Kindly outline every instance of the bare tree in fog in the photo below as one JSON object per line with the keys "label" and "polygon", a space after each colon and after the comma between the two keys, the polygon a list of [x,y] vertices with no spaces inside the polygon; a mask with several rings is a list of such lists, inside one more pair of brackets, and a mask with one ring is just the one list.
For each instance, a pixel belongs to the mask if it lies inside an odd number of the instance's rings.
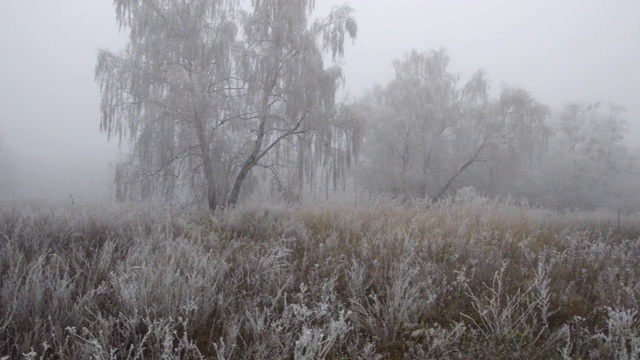
{"label": "bare tree in fog", "polygon": [[633,174],[633,157],[624,142],[624,135],[627,130],[627,123],[621,116],[623,108],[612,105],[605,109],[598,103],[570,103],[563,108],[556,117],[554,124],[555,134],[551,146],[550,155],[543,164],[544,185],[550,196],[549,203],[559,207],[576,206],[592,208],[604,206],[618,205],[623,199],[633,197],[628,186],[622,185],[628,183],[627,178],[636,178],[637,174]]}
{"label": "bare tree in fog", "polygon": [[[115,0],[118,21],[121,27],[130,30],[130,41],[123,52],[100,51],[96,68],[96,78],[102,93],[102,111],[101,128],[110,137],[128,140],[128,156],[117,166],[115,179],[118,198],[144,198],[160,194],[166,199],[179,197],[203,199],[211,210],[222,204],[234,206],[248,177],[255,167],[265,167],[275,174],[278,170],[279,157],[301,152],[303,141],[314,137],[329,141],[334,132],[325,130],[335,117],[335,92],[342,78],[341,68],[336,65],[325,69],[323,55],[329,54],[334,63],[342,57],[345,37],[355,38],[357,28],[348,6],[336,8],[325,18],[313,22],[309,20],[314,7],[313,0],[220,1],[200,0],[187,2],[175,0]],[[319,147],[313,156],[323,155]],[[298,157],[311,161],[308,155]]]}
{"label": "bare tree in fog", "polygon": [[[548,125],[549,109],[532,97],[528,91],[518,87],[504,86],[500,93],[499,98],[487,101],[489,108],[487,113],[478,117],[483,120],[479,125],[471,128],[468,137],[464,135],[463,139],[476,139],[472,147],[479,151],[477,157],[471,158],[475,165],[466,180],[469,184],[489,194],[520,194],[527,191],[531,184],[532,173],[546,152],[549,139],[552,133],[551,129]],[[481,80],[485,85],[487,80]],[[473,79],[470,83],[477,82]]]}
{"label": "bare tree in fog", "polygon": [[374,89],[364,101],[369,107],[373,130],[367,142],[367,158],[364,165],[367,184],[375,189],[408,195],[439,198],[445,195],[452,187],[473,165],[477,164],[493,173],[507,162],[509,167],[518,167],[537,147],[544,147],[549,131],[545,124],[547,109],[522,89],[505,88],[498,100],[491,99],[488,93],[489,85],[483,72],[478,70],[464,86],[458,87],[459,76],[448,72],[449,57],[443,49],[424,53],[412,52],[403,59],[395,62],[396,76],[386,87]]}

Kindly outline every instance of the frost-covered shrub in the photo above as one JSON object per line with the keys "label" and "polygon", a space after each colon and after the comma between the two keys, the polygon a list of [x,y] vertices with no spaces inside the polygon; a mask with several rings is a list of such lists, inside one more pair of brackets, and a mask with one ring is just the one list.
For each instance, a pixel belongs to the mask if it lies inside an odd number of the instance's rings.
{"label": "frost-covered shrub", "polygon": [[169,208],[128,207],[96,208],[13,205],[0,209],[0,358],[165,358],[169,359],[342,358],[378,359],[399,358],[638,358],[640,345],[637,309],[640,289],[640,243],[625,232],[632,224],[608,227],[593,215],[558,214],[509,200],[490,200],[468,193],[454,201],[409,204],[374,198],[365,208],[339,203],[295,207],[243,208],[215,213],[176,213]]}

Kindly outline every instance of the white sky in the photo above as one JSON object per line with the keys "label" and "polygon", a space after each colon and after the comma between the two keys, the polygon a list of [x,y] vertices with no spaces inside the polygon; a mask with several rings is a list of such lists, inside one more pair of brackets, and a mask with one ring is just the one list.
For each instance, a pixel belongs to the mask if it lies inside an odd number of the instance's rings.
{"label": "white sky", "polygon": [[[570,100],[614,102],[627,108],[625,117],[631,125],[630,144],[640,145],[640,0],[527,0],[351,0],[359,26],[358,40],[347,46],[345,62],[346,90],[355,97],[374,84],[387,82],[393,75],[391,62],[412,49],[424,51],[445,46],[452,60],[451,70],[466,77],[479,68],[486,70],[496,91],[502,83],[524,87],[545,104],[556,108]],[[124,44],[127,36],[118,32],[112,0],[0,0],[0,137],[19,164],[21,191],[28,196],[64,200],[72,193],[77,200],[108,198],[109,164],[117,144],[109,144],[99,130],[99,92],[93,77],[97,48],[120,49]],[[332,0],[316,0],[317,13],[326,14],[332,6],[345,2]]]}

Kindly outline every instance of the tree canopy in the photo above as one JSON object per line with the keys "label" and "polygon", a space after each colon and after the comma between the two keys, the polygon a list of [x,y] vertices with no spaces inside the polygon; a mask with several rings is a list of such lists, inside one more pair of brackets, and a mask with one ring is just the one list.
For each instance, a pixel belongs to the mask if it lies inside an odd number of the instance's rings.
{"label": "tree canopy", "polygon": [[394,63],[396,74],[386,87],[374,89],[364,101],[372,123],[373,132],[369,138],[369,146],[365,152],[368,156],[364,171],[368,186],[381,191],[413,196],[440,198],[448,192],[459,178],[469,172],[470,167],[476,166],[475,172],[484,170],[497,171],[507,162],[512,169],[538,148],[545,146],[549,131],[545,123],[548,110],[523,89],[505,87],[497,100],[489,97],[489,84],[483,71],[476,72],[463,86],[459,85],[459,76],[448,71],[449,58],[444,48],[436,51],[421,53],[414,51]]}
{"label": "tree canopy", "polygon": [[[334,135],[336,115],[335,93],[343,78],[338,62],[344,54],[344,40],[356,37],[357,26],[349,6],[335,7],[327,17],[310,21],[315,2],[311,0],[216,1],[212,0],[115,0],[115,7],[120,28],[129,29],[129,43],[122,52],[100,50],[96,67],[96,78],[101,90],[101,129],[110,137],[117,137],[128,151],[117,167],[115,177],[117,197],[121,199],[160,196],[166,199],[192,199],[196,202],[206,202],[211,210],[220,205],[235,205],[243,187],[255,167],[267,169],[272,176],[279,176],[282,161],[302,152],[304,142],[317,137],[327,144]],[[309,154],[298,156],[299,161],[313,162],[308,157],[322,158],[330,147],[318,146]],[[304,172],[305,166],[299,164],[295,169]],[[327,55],[333,65],[325,66]]]}

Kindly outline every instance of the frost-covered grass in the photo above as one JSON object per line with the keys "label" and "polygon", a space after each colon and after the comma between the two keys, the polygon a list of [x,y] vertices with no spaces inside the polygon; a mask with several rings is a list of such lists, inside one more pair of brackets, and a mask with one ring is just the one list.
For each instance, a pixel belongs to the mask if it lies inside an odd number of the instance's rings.
{"label": "frost-covered grass", "polygon": [[109,208],[6,206],[0,209],[0,358],[17,358],[256,359],[449,359],[603,359],[632,359],[640,357],[640,325],[637,311],[640,294],[640,218],[625,217],[620,226],[605,214],[558,213],[519,205],[510,200],[490,201],[469,193],[440,203],[403,205],[382,197],[357,206],[326,203],[314,206],[241,208],[212,215],[205,213],[180,214],[161,208]]}

